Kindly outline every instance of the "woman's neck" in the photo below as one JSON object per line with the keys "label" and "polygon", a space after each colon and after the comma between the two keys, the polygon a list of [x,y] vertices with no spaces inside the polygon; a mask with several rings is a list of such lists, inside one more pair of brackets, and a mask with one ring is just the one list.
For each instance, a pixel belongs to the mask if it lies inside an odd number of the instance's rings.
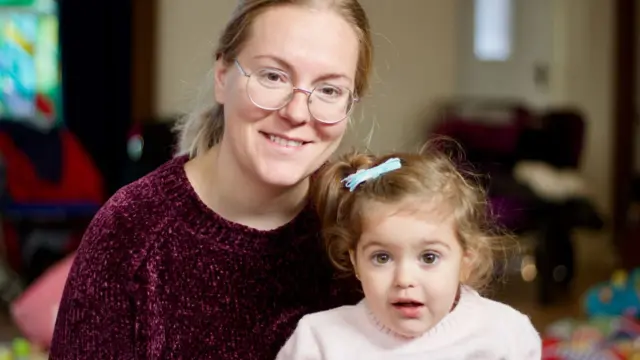
{"label": "woman's neck", "polygon": [[235,160],[229,158],[229,154],[220,150],[220,146],[215,146],[207,152],[197,156],[185,165],[187,176],[197,194],[204,203],[219,215],[227,220],[260,230],[272,230],[289,222],[306,206],[309,183],[308,179],[293,187],[285,188],[275,186],[271,187],[252,178],[242,171]]}

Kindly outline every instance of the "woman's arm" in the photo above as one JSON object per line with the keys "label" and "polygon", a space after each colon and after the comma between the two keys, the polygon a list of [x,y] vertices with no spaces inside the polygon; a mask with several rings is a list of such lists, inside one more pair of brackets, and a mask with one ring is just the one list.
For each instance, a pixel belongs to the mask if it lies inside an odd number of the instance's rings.
{"label": "woman's arm", "polygon": [[56,322],[49,359],[57,360],[68,359],[135,359],[135,317],[132,297],[128,286],[132,277],[133,258],[136,253],[130,246],[135,243],[132,228],[118,206],[112,202],[108,204],[97,214],[87,230],[78,251],[64,290]]}

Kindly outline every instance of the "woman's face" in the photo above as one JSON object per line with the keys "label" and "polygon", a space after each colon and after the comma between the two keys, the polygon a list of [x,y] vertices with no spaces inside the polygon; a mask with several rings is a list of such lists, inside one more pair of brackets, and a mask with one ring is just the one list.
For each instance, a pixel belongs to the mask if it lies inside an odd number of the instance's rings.
{"label": "woman's face", "polygon": [[[219,60],[216,66],[216,99],[225,108],[225,133],[221,145],[224,149],[229,150],[244,172],[267,184],[286,187],[296,185],[318,169],[337,148],[346,130],[348,119],[334,124],[326,124],[313,119],[308,110],[308,94],[296,91],[291,101],[279,110],[264,110],[254,104],[247,94],[247,79],[234,64],[224,64]],[[353,91],[359,48],[358,38],[353,28],[337,14],[331,11],[319,10],[296,6],[282,6],[267,11],[259,16],[252,25],[251,35],[237,59],[246,73],[251,74],[265,68],[286,74],[294,87],[309,90],[320,85],[347,87]],[[268,81],[281,81],[278,76],[270,76]]]}

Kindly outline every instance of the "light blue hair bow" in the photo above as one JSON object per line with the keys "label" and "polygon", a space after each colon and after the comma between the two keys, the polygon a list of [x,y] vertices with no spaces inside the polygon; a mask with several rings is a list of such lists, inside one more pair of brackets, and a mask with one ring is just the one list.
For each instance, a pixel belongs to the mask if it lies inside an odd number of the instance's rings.
{"label": "light blue hair bow", "polygon": [[360,169],[355,173],[348,176],[341,181],[346,184],[345,185],[351,192],[360,184],[364,182],[369,180],[374,179],[384,174],[401,168],[401,163],[399,158],[391,158],[383,163],[368,169]]}

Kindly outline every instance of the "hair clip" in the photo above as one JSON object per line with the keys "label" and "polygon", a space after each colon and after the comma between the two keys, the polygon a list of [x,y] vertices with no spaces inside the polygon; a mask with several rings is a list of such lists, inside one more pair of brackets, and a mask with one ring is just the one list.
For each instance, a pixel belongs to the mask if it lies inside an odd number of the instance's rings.
{"label": "hair clip", "polygon": [[369,180],[374,179],[384,174],[401,168],[401,163],[399,158],[391,158],[383,163],[368,169],[360,169],[355,173],[348,176],[344,178],[341,182],[345,183],[345,185],[351,192],[360,184],[364,182]]}

